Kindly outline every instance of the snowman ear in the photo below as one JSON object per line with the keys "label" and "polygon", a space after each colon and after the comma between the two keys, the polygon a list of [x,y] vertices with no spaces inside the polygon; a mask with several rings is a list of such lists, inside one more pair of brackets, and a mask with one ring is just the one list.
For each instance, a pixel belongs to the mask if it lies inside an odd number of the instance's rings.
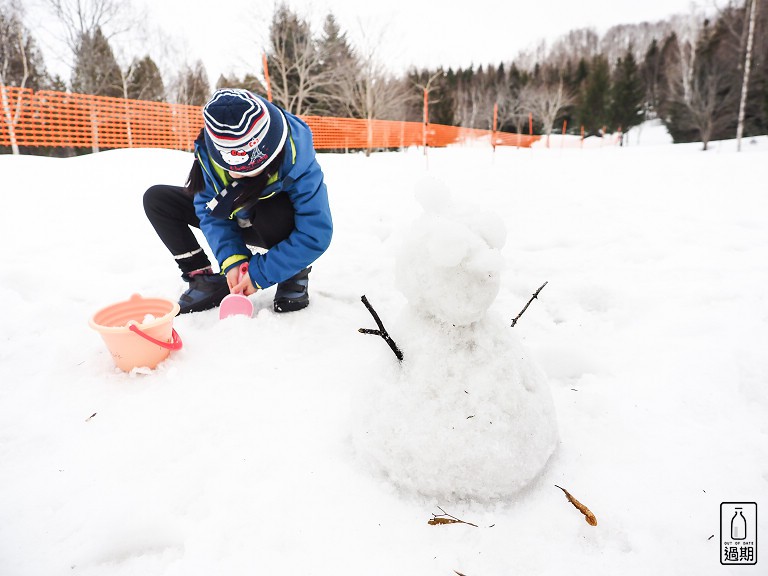
{"label": "snowman ear", "polygon": [[506,226],[503,220],[498,214],[488,211],[472,213],[468,220],[467,224],[469,228],[483,239],[491,249],[502,249],[506,241],[507,233]]}
{"label": "snowman ear", "polygon": [[433,177],[423,177],[415,183],[414,189],[416,199],[426,213],[442,214],[447,211],[451,203],[451,193],[449,188],[445,182]]}

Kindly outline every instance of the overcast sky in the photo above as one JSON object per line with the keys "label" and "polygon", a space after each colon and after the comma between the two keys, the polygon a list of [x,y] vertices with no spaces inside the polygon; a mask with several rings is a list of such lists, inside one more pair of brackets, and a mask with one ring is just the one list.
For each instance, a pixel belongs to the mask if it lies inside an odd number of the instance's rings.
{"label": "overcast sky", "polygon": [[[512,0],[471,0],[462,4],[433,0],[389,0],[374,2],[362,0],[288,0],[287,4],[300,15],[309,18],[319,33],[325,14],[333,12],[342,28],[353,42],[377,45],[377,58],[387,62],[393,71],[406,71],[410,66],[435,68],[440,65],[456,68],[509,62],[522,50],[531,48],[541,40],[551,41],[573,29],[591,27],[602,33],[612,25],[664,19],[674,14],[689,13],[694,9],[710,11],[718,0],[536,0],[523,2]],[[164,69],[169,63],[202,60],[213,83],[221,73],[242,75],[247,70],[259,70],[274,6],[272,0],[255,0],[240,2],[221,2],[213,0],[133,0],[133,5],[146,12],[139,28],[149,36],[135,48],[135,52],[148,52],[157,60],[166,60]],[[68,79],[67,61],[55,58],[55,42],[43,40],[48,67]],[[172,55],[157,55],[155,28],[161,30]],[[25,0],[39,23],[41,0]],[[52,25],[40,26],[40,34],[51,36]]]}

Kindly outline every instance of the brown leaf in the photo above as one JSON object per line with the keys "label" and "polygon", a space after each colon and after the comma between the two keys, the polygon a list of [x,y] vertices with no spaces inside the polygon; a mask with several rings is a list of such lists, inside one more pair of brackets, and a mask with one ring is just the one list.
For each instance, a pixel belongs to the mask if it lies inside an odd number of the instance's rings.
{"label": "brown leaf", "polygon": [[554,485],[563,491],[568,501],[574,505],[585,517],[586,522],[592,526],[597,526],[597,520],[595,516],[587,507],[582,504],[571,495],[568,491],[558,485]]}
{"label": "brown leaf", "polygon": [[438,509],[444,514],[438,515],[433,513],[433,518],[427,521],[429,525],[441,525],[452,524],[456,523],[465,524],[470,526],[477,527],[475,524],[468,522],[462,520],[451,515],[446,513],[443,509],[438,506]]}
{"label": "brown leaf", "polygon": [[441,525],[457,523],[463,523],[462,521],[450,518],[440,517],[437,516],[427,521],[429,525]]}

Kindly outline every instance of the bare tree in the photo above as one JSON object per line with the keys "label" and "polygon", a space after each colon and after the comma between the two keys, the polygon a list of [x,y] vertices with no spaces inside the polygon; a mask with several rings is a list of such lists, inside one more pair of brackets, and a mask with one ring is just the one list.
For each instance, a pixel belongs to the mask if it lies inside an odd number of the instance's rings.
{"label": "bare tree", "polygon": [[750,6],[749,25],[744,27],[747,31],[744,67],[737,126],[737,150],[741,151],[741,142],[743,133],[746,105],[747,97],[752,60],[752,55],[754,39],[754,34],[757,11],[757,0],[751,0]]}
{"label": "bare tree", "polygon": [[[22,24],[21,19],[22,9],[18,2],[14,1],[3,7],[0,13],[0,96],[5,124],[9,134],[13,154],[18,155],[20,152],[16,137],[16,127],[21,117],[23,97],[22,91],[25,87],[30,75],[29,65],[26,50],[25,29]],[[17,85],[20,89],[13,106],[7,88],[11,85]],[[21,73],[16,79],[12,78],[13,67],[17,67],[19,60],[21,64]]]}
{"label": "bare tree", "polygon": [[574,96],[567,92],[564,87],[563,81],[561,78],[556,85],[548,84],[541,84],[537,86],[531,86],[525,93],[525,105],[530,111],[534,118],[541,122],[547,138],[547,145],[549,145],[549,138],[552,132],[554,123],[558,116],[564,108],[574,103]]}
{"label": "bare tree", "polygon": [[313,36],[312,29],[308,21],[299,17],[282,3],[275,11],[270,32],[270,49],[268,55],[268,63],[274,100],[287,111],[297,115],[311,114],[317,99],[321,96],[322,92],[333,80],[333,76],[323,69],[322,62],[323,54],[318,48],[316,40]]}
{"label": "bare tree", "polygon": [[178,74],[173,80],[171,88],[174,103],[198,106],[204,105],[210,96],[211,91],[207,73],[201,60],[197,60],[193,66],[186,64],[182,67]]}
{"label": "bare tree", "polygon": [[429,113],[429,96],[432,90],[436,89],[437,85],[437,81],[443,73],[442,70],[438,70],[430,75],[426,81],[422,83],[416,83],[416,87],[420,89],[423,97],[424,104],[423,113],[423,132],[424,154],[426,156],[427,152]]}
{"label": "bare tree", "polygon": [[[581,29],[573,30],[557,39],[550,50],[547,62],[555,65],[560,69],[564,68],[567,62],[577,61],[581,59],[590,60],[598,54],[599,44],[599,38],[595,30],[591,28],[583,28]],[[544,60],[539,60],[540,64]]]}
{"label": "bare tree", "polygon": [[337,90],[335,96],[344,105],[345,111],[351,118],[376,119],[396,119],[403,115],[405,102],[412,98],[405,83],[389,71],[376,57],[376,49],[371,45],[361,49],[362,53],[341,69],[337,69],[334,79]]}
{"label": "bare tree", "polygon": [[481,67],[477,71],[469,70],[465,73],[460,73],[460,79],[456,90],[455,109],[454,116],[458,125],[469,128],[475,128],[490,129],[492,120],[494,104],[498,102],[500,97],[499,92],[503,92],[503,86],[488,77]]}
{"label": "bare tree", "polygon": [[651,23],[647,22],[632,24],[622,24],[614,26],[608,29],[600,40],[600,51],[612,65],[620,58],[625,57],[627,50],[631,49],[635,60],[642,61],[653,41],[660,42],[672,32],[672,25],[668,19]]}
{"label": "bare tree", "polygon": [[392,119],[402,117],[405,105],[410,96],[406,85],[403,81],[392,74],[377,60],[372,52],[368,52],[365,56],[358,58],[358,66],[347,68],[347,74],[337,77],[335,97],[342,103],[347,115],[353,118],[361,118],[367,120],[368,139],[369,145],[366,149],[366,155],[370,154],[373,137],[373,120],[380,119]]}
{"label": "bare tree", "polygon": [[526,88],[525,86],[515,93],[510,93],[501,97],[499,103],[499,125],[502,126],[507,123],[511,122],[515,127],[515,133],[522,134],[524,129],[525,123],[529,116],[529,110],[526,104],[525,94]]}
{"label": "bare tree", "polygon": [[678,42],[677,61],[677,79],[683,91],[683,94],[687,99],[690,88],[690,79],[692,78],[695,65],[696,52],[695,47],[697,43],[704,20],[703,15],[692,10],[691,14],[676,16],[671,19],[671,27]]}
{"label": "bare tree", "polygon": [[522,70],[533,71],[538,64],[546,61],[548,52],[546,41],[542,40],[532,49],[521,51],[515,59],[515,62]]}
{"label": "bare tree", "polygon": [[[150,43],[151,31],[145,26],[131,26],[130,35],[126,35],[120,45],[113,47],[114,56],[119,66],[120,78],[120,88],[122,97],[126,99],[142,99],[141,95],[146,92],[151,92],[156,79],[145,75],[138,79],[145,84],[141,86],[136,85],[137,76],[142,76],[139,72],[143,72],[142,68],[150,61],[155,64],[148,56],[141,58],[137,57],[138,53],[146,52],[146,48]],[[146,15],[143,11],[135,17],[130,16],[130,20],[137,21],[135,19],[146,20]]]}
{"label": "bare tree", "polygon": [[732,99],[726,99],[722,97],[723,90],[728,91],[732,86],[732,81],[724,71],[716,68],[710,64],[701,70],[701,74],[696,74],[688,84],[687,96],[679,92],[677,101],[684,107],[684,118],[681,125],[698,130],[703,144],[703,150],[707,150],[709,142],[714,134],[728,122],[732,104]]}
{"label": "bare tree", "polygon": [[120,2],[116,0],[43,0],[50,11],[63,26],[64,41],[74,57],[77,53],[83,35],[91,35],[98,29],[102,30],[106,38],[109,39],[116,34],[129,30],[134,23],[121,19],[126,10],[126,2]]}
{"label": "bare tree", "polygon": [[490,70],[484,75],[481,70],[478,75],[479,82],[473,84],[470,91],[472,106],[472,114],[470,118],[470,127],[484,129],[492,129],[492,122],[494,105],[498,102],[499,94],[499,85],[492,76],[492,72]]}
{"label": "bare tree", "polygon": [[738,73],[733,67],[729,53],[730,47],[722,29],[712,29],[706,22],[694,44],[687,42],[679,43],[677,49],[671,51],[672,59],[666,63],[667,93],[664,108],[665,115],[676,131],[687,131],[699,134],[704,150],[708,150],[708,144],[714,135],[722,132],[734,119],[733,113],[737,97]]}
{"label": "bare tree", "polygon": [[[124,96],[126,92],[126,81],[131,72],[129,63],[125,69],[118,63],[109,41],[120,34],[145,30],[144,26],[137,25],[141,16],[134,16],[130,0],[42,0],[43,4],[62,25],[63,42],[69,50],[71,57],[70,65],[72,72],[71,82],[73,89],[91,94],[115,96]],[[96,153],[99,149],[99,119],[94,108],[91,108],[91,128],[93,136],[92,150]],[[128,126],[130,142],[130,122]]]}

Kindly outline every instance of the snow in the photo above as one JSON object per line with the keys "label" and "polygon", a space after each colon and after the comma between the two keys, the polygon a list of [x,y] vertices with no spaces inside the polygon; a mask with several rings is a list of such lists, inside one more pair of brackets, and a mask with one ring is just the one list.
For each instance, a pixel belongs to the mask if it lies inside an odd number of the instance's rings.
{"label": "snow", "polygon": [[[647,127],[626,146],[508,148],[462,147],[397,153],[321,155],[331,198],[336,231],[330,250],[313,266],[310,308],[279,316],[270,310],[274,288],[254,295],[255,317],[219,320],[217,310],[175,318],[174,325],[185,345],[155,370],[119,371],[88,320],[98,309],[136,294],[175,300],[184,286],[172,261],[142,213],[141,194],[153,183],[183,184],[192,156],[178,151],[120,149],[71,159],[0,156],[7,201],[0,230],[3,345],[0,352],[0,572],[3,576],[279,574],[584,574],[760,574],[765,548],[760,538],[757,567],[726,568],[719,563],[719,506],[724,501],[756,502],[764,508],[768,491],[768,235],[765,178],[768,138],[746,139],[739,154],[733,141],[716,142],[704,153],[700,144],[670,145]],[[447,329],[429,336],[407,328],[415,322],[398,276],[398,255],[424,208],[442,210],[436,186],[417,187],[433,178],[444,182],[466,218],[476,217],[498,255],[498,291],[481,320],[460,330],[499,345],[502,322],[510,344],[509,370],[538,369],[536,381],[551,393],[557,420],[557,445],[538,475],[513,495],[476,501],[444,493],[445,484],[425,496],[370,465],[370,457],[386,454],[374,443],[366,453],[358,442],[371,414],[390,429],[418,425],[419,406],[393,397],[399,386],[419,397],[426,387],[441,393],[435,375],[452,368],[466,380],[485,369],[470,353],[451,358],[448,347],[467,343]],[[495,467],[481,456],[495,450],[473,439],[438,459],[430,452],[423,457],[450,470],[447,459]],[[357,332],[376,325],[359,298],[365,294],[406,356],[402,366],[381,338]],[[450,265],[474,241],[448,234],[428,247],[442,265]],[[598,526],[589,526],[554,484],[564,487],[596,515]],[[439,509],[473,524],[428,525]],[[544,281],[548,283],[513,329],[510,322]],[[422,463],[401,461],[402,478],[424,471]],[[458,413],[446,397],[439,399],[449,418]],[[432,373],[414,351],[420,349],[436,366]],[[758,514],[758,533],[768,533],[764,514]],[[491,410],[497,406],[490,396],[476,407]],[[522,349],[527,361],[513,361]]]}

